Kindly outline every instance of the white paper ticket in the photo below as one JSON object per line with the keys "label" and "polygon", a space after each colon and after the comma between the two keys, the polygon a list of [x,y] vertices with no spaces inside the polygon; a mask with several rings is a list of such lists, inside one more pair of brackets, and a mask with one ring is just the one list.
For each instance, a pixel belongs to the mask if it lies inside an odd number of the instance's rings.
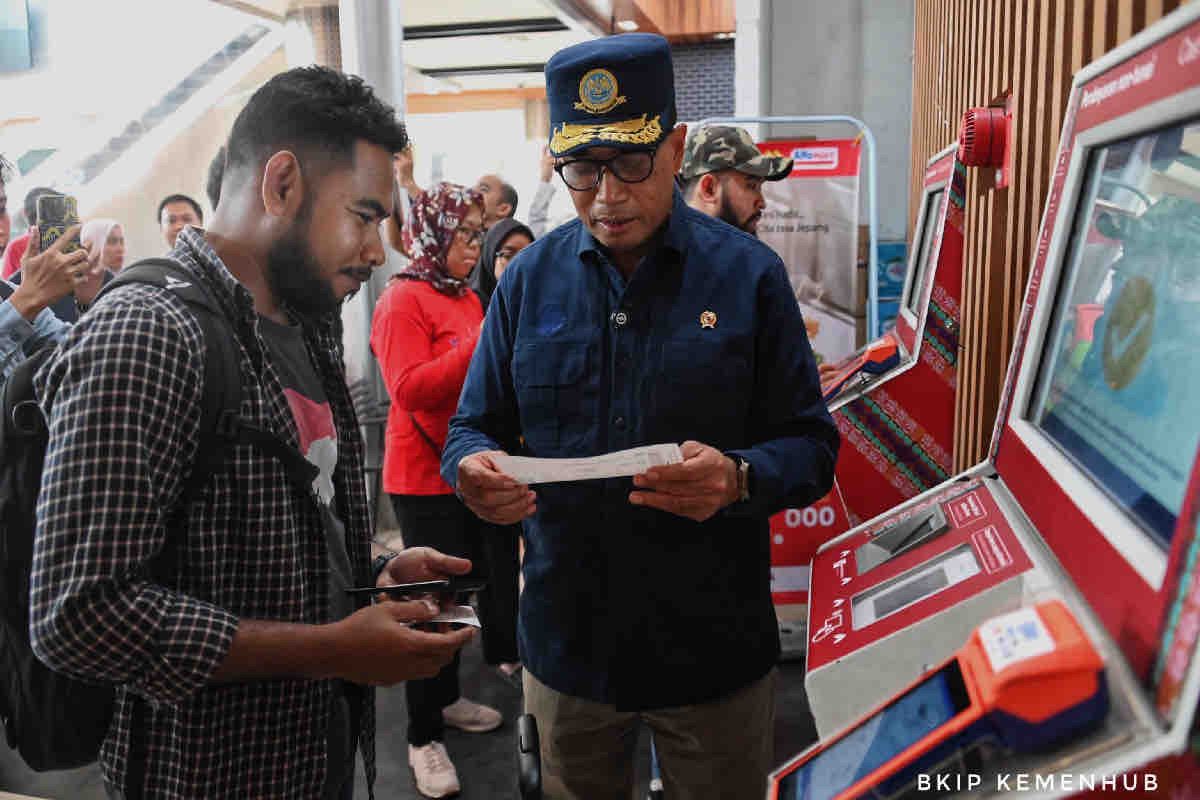
{"label": "white paper ticket", "polygon": [[683,460],[679,445],[672,443],[639,447],[586,458],[559,459],[500,456],[494,458],[497,467],[505,474],[523,484],[578,481],[631,476],[644,472],[651,467],[679,463]]}

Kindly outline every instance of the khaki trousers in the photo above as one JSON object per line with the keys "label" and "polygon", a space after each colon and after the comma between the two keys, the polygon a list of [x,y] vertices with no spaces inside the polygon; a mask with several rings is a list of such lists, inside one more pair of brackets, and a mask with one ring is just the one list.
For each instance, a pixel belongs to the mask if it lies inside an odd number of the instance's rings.
{"label": "khaki trousers", "polygon": [[773,757],[774,704],[777,675],[775,668],[761,679],[730,694],[707,703],[641,712],[618,712],[615,707],[563,694],[540,683],[527,669],[523,671],[525,711],[534,715],[538,723],[542,763],[544,800],[631,800],[634,796],[634,758],[639,722],[647,724],[653,733],[667,800],[760,800],[765,797],[767,776]]}

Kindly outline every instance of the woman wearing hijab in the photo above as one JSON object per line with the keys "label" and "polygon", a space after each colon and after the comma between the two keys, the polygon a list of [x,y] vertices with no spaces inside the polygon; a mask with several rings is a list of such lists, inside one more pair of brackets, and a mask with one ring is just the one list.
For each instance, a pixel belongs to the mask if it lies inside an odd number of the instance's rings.
{"label": "woman wearing hijab", "polygon": [[[401,233],[411,261],[379,299],[372,322],[371,346],[379,362],[392,403],[387,424],[383,484],[392,501],[406,546],[431,545],[446,553],[467,557],[476,555],[480,530],[476,519],[440,476],[441,452],[482,324],[483,308],[467,280],[481,253],[483,198],[473,189],[441,182],[415,198]],[[407,682],[409,759],[419,794],[436,799],[460,792],[458,776],[443,744],[445,725],[471,732],[485,732],[499,727],[503,719],[498,711],[460,697],[458,675],[459,661],[457,657],[434,678]]]}
{"label": "woman wearing hijab", "polygon": [[116,220],[104,218],[90,220],[82,225],[80,236],[80,241],[89,252],[89,260],[97,260],[100,267],[114,274],[120,271],[124,264],[125,256],[125,240],[122,227]]}
{"label": "woman wearing hijab", "polygon": [[[518,581],[519,567],[518,544],[521,532],[520,525],[500,526],[480,521],[483,547],[486,555],[488,575],[487,602],[481,603],[480,614],[483,627],[483,650],[486,663],[495,666],[508,681],[520,686],[520,666],[517,641],[517,621],[519,594]],[[503,218],[489,228],[485,237],[478,267],[471,278],[471,284],[486,309],[501,275],[516,254],[534,241],[534,234],[529,227],[511,218]]]}
{"label": "woman wearing hijab", "polygon": [[471,277],[471,285],[479,295],[485,311],[502,272],[517,253],[533,242],[535,236],[528,226],[511,218],[504,218],[488,229],[483,244],[479,267]]}

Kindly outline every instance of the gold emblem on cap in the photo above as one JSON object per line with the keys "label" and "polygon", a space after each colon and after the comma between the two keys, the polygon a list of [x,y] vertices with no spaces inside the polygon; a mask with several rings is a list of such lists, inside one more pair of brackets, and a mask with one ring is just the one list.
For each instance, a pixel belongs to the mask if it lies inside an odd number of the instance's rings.
{"label": "gold emblem on cap", "polygon": [[644,114],[639,118],[607,124],[578,124],[564,123],[553,131],[550,149],[554,155],[578,145],[600,140],[633,144],[654,144],[661,138],[663,131],[660,120],[662,115],[655,115],[651,120]]}
{"label": "gold emblem on cap", "polygon": [[574,109],[596,114],[602,114],[627,101],[626,97],[620,96],[617,81],[613,73],[605,69],[598,68],[591,70],[584,74],[579,85],[580,102],[574,105]]}
{"label": "gold emblem on cap", "polygon": [[699,320],[701,328],[707,329],[711,329],[715,328],[717,321],[717,314],[709,309],[700,314]]}

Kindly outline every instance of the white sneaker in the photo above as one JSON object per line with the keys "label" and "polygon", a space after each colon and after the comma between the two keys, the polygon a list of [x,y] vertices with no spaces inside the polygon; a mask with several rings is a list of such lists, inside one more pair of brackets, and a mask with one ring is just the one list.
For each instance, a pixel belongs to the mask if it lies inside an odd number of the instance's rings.
{"label": "white sneaker", "polygon": [[503,718],[500,712],[495,709],[460,697],[461,698],[442,710],[443,719],[446,725],[469,733],[481,733],[494,730],[501,726]]}
{"label": "white sneaker", "polygon": [[443,798],[457,795],[461,789],[456,770],[449,758],[443,742],[435,741],[423,746],[417,747],[410,745],[408,749],[409,764],[412,769],[417,791],[423,796],[429,798]]}

